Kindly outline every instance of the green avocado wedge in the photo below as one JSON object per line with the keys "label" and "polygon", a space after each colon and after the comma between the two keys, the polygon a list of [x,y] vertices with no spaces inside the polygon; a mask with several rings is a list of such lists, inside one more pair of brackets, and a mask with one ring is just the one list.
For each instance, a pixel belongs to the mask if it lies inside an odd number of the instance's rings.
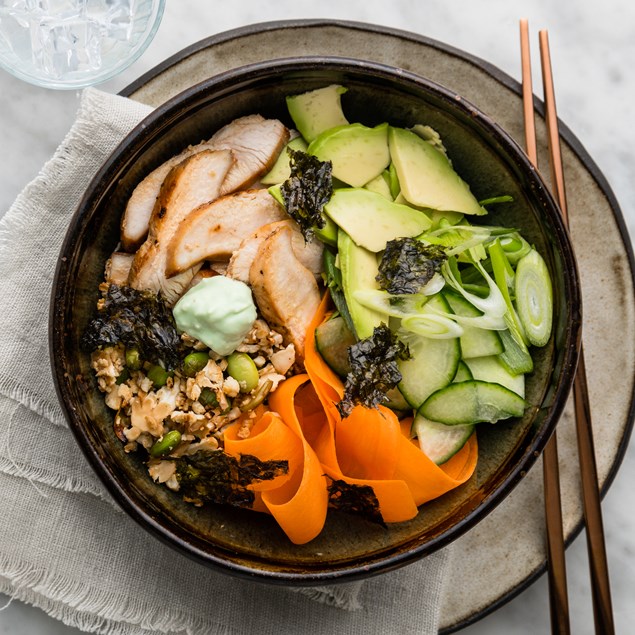
{"label": "green avocado wedge", "polygon": [[378,264],[376,255],[370,251],[356,245],[350,236],[340,229],[338,233],[338,245],[339,263],[341,271],[344,294],[355,330],[358,339],[363,339],[371,336],[375,327],[383,322],[388,324],[388,316],[378,311],[365,307],[354,298],[354,293],[359,289],[378,289],[376,278],[378,271]]}
{"label": "green avocado wedge", "polygon": [[413,132],[400,128],[388,127],[388,139],[390,154],[396,170],[402,194],[409,203],[415,206],[443,211],[452,211],[466,214],[483,215],[487,213],[471,192],[468,186],[454,170],[446,156],[432,145]]}
{"label": "green avocado wedge", "polygon": [[308,152],[316,157],[321,161],[332,161],[332,173],[335,178],[353,187],[361,187],[382,173],[388,166],[390,162],[390,156],[388,146],[388,124],[381,124],[373,128],[356,123],[329,129],[322,133],[309,144]]}
{"label": "green avocado wedge", "polygon": [[323,207],[326,214],[360,246],[372,252],[378,252],[384,250],[387,242],[396,238],[417,236],[430,227],[431,223],[425,213],[405,205],[401,205],[388,200],[382,195],[363,188],[343,188],[334,191],[330,201]]}
{"label": "green avocado wedge", "polygon": [[348,121],[343,113],[341,105],[341,95],[346,93],[347,89],[341,85],[333,84],[315,90],[296,95],[288,96],[286,100],[288,111],[302,137],[309,143],[325,130],[339,126],[346,125]]}
{"label": "green avocado wedge", "polygon": [[272,185],[281,184],[290,177],[290,158],[287,149],[305,152],[308,146],[302,137],[296,137],[287,143],[278,157],[271,170],[259,180],[264,185]]}

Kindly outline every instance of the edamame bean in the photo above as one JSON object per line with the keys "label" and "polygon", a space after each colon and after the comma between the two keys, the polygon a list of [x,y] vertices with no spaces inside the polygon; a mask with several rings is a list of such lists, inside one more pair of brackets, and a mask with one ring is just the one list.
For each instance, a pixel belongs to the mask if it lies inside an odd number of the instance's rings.
{"label": "edamame bean", "polygon": [[172,430],[167,433],[160,439],[154,443],[149,452],[152,457],[157,458],[164,456],[172,452],[176,446],[181,442],[181,433],[177,430]]}
{"label": "edamame bean", "polygon": [[133,371],[138,370],[142,367],[142,362],[139,351],[136,347],[126,348],[125,355],[125,363],[127,368]]}
{"label": "edamame bean", "polygon": [[258,385],[259,377],[257,368],[250,356],[245,353],[232,353],[227,359],[228,364],[227,369],[228,374],[232,377],[239,383],[241,392],[249,393]]}
{"label": "edamame bean", "polygon": [[199,351],[188,354],[183,361],[183,371],[186,376],[191,377],[195,375],[205,367],[209,361],[209,357],[208,353]]}
{"label": "edamame bean", "polygon": [[166,385],[168,379],[170,375],[164,368],[159,365],[152,365],[147,372],[147,377],[152,381],[155,388],[159,388]]}

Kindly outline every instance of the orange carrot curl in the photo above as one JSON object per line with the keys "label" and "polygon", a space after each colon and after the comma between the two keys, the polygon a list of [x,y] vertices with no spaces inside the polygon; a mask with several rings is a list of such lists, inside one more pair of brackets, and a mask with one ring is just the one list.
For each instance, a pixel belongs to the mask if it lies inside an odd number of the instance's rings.
{"label": "orange carrot curl", "polygon": [[307,374],[298,375],[284,381],[269,397],[270,412],[266,412],[252,428],[251,436],[243,440],[236,437],[238,426],[231,426],[225,434],[225,450],[231,454],[252,454],[262,460],[289,460],[289,472],[269,482],[254,485],[252,489],[260,494],[262,504],[274,517],[291,540],[297,544],[308,542],[319,534],[325,521],[328,499],[326,474],[331,480],[342,480],[349,484],[369,486],[374,490],[384,522],[399,522],[414,518],[421,504],[440,496],[468,480],[474,471],[477,459],[476,435],[472,435],[462,450],[441,466],[437,466],[409,438],[409,426],[401,424],[393,411],[383,406],[373,410],[357,405],[348,417],[342,418],[336,406],[344,394],[343,382],[324,361],[315,346],[315,329],[325,320],[329,297],[326,293],[308,330],[305,349],[305,366]]}

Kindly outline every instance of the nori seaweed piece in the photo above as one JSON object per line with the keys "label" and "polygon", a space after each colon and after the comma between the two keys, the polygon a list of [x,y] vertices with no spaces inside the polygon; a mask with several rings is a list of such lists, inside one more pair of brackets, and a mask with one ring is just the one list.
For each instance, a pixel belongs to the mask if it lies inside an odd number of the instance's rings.
{"label": "nori seaweed piece", "polygon": [[288,213],[298,224],[307,242],[312,239],[314,227],[323,228],[326,222],[322,214],[323,207],[330,200],[333,191],[332,182],[332,165],[330,161],[322,162],[315,157],[304,152],[287,148],[290,158],[290,177],[279,187]]}
{"label": "nori seaweed piece", "polygon": [[334,509],[351,514],[358,515],[385,528],[387,528],[380,511],[379,502],[372,487],[367,485],[353,485],[348,483],[343,480],[333,480],[328,488],[329,504]]}
{"label": "nori seaweed piece", "polygon": [[348,355],[351,370],[346,378],[343,399],[336,405],[342,418],[348,416],[356,405],[362,405],[368,408],[373,408],[389,400],[386,393],[401,381],[402,375],[397,365],[397,360],[406,360],[410,358],[408,347],[398,339],[386,325],[382,323],[379,327],[375,327],[371,336],[358,342],[349,348]]}
{"label": "nori seaweed piece", "polygon": [[167,370],[173,370],[180,362],[182,343],[175,324],[171,309],[166,305],[161,296],[149,291],[139,291],[130,287],[111,284],[105,292],[97,317],[90,322],[82,336],[82,346],[89,351],[93,351],[103,346],[111,346],[121,342],[128,347],[137,347],[142,359],[157,364],[162,362]]}
{"label": "nori seaweed piece", "polygon": [[388,241],[379,266],[379,273],[376,277],[380,287],[392,294],[417,294],[425,284],[431,280],[435,273],[439,272],[443,263],[447,258],[442,246],[425,244],[413,238],[400,238],[395,240]]}
{"label": "nori seaweed piece", "polygon": [[229,455],[220,449],[176,458],[176,476],[183,496],[196,503],[210,502],[248,508],[252,506],[254,501],[254,493],[246,487],[254,482],[269,480],[288,472],[288,461],[262,461],[251,455],[240,455],[239,459]]}

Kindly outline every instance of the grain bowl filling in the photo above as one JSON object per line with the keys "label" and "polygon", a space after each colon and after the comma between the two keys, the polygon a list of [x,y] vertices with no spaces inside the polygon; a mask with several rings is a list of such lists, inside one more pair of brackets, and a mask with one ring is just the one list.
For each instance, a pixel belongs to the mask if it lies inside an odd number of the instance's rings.
{"label": "grain bowl filling", "polygon": [[477,425],[522,417],[529,404],[525,398],[525,376],[533,371],[532,348],[545,346],[551,337],[553,304],[550,274],[539,252],[514,228],[485,223],[491,208],[515,204],[503,191],[478,201],[455,169],[439,134],[423,122],[406,129],[385,123],[372,127],[347,120],[342,103],[346,87],[331,85],[286,98],[292,128],[257,114],[240,117],[156,168],[135,187],[122,217],[120,243],[107,262],[95,316],[83,336],[99,388],[114,416],[114,432],[126,451],[143,455],[150,478],[195,505],[228,504],[270,514],[293,543],[305,544],[321,533],[330,507],[385,525],[412,519],[423,504],[463,484],[472,476],[478,459]]}

